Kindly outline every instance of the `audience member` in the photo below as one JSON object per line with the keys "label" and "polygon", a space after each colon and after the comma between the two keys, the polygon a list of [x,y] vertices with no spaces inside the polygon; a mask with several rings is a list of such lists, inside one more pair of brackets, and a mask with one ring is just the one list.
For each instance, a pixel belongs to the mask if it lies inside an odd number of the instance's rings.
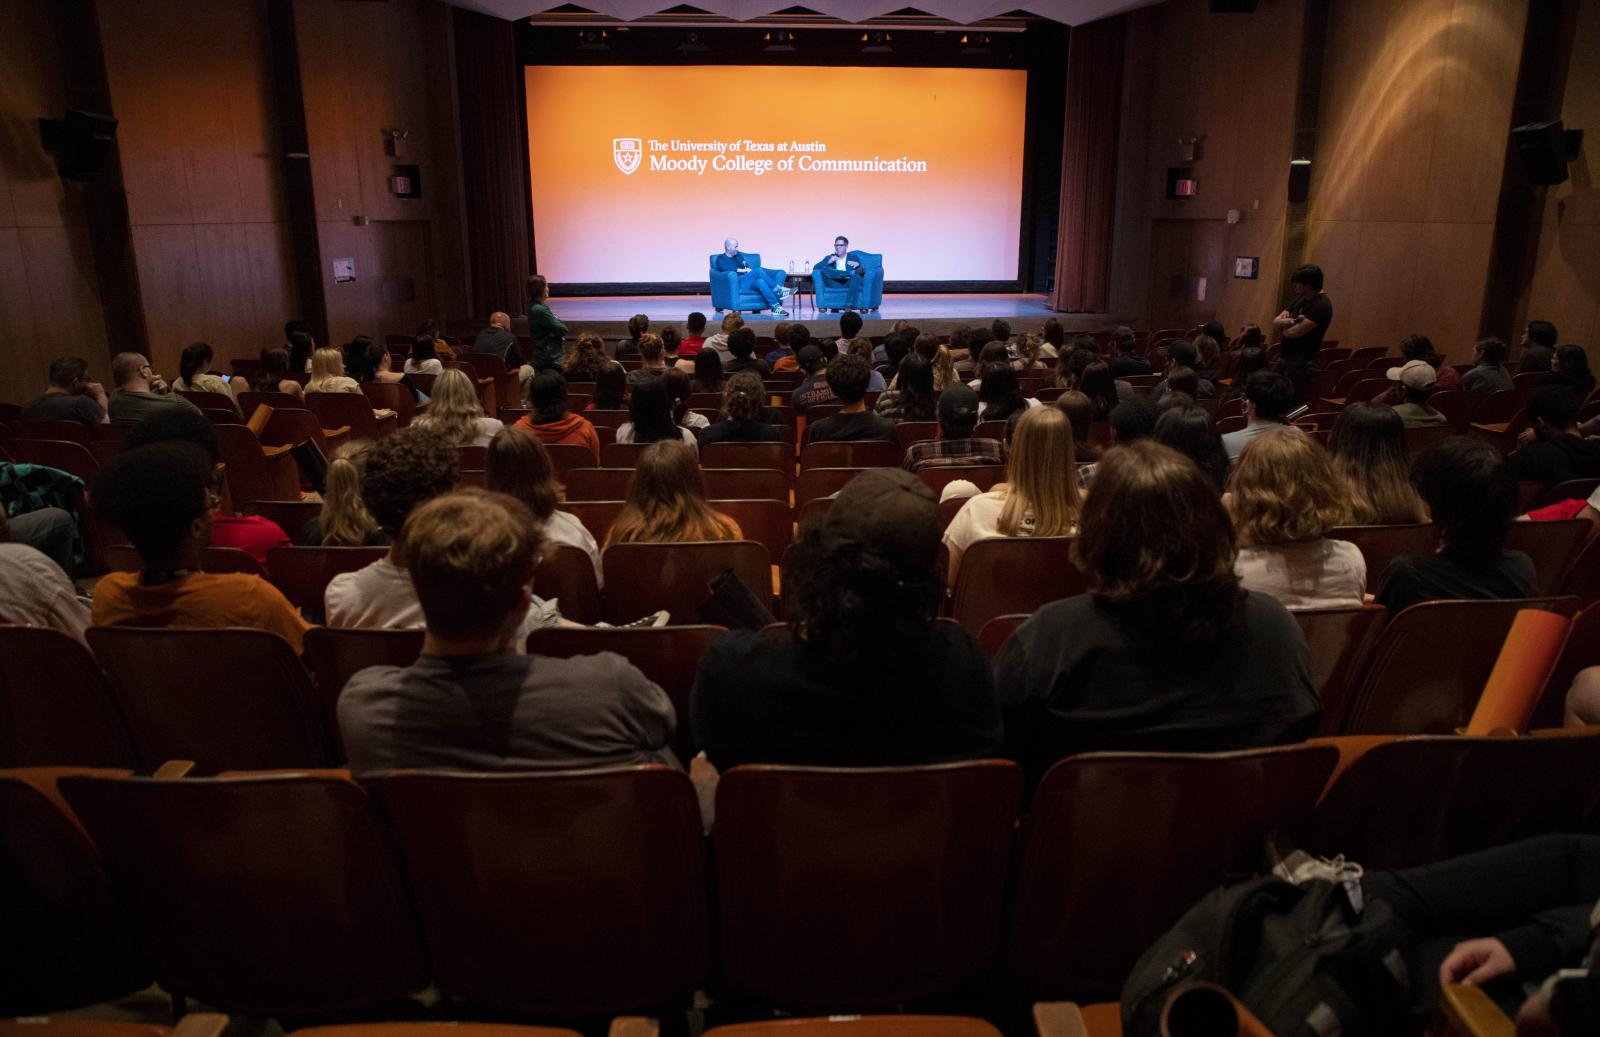
{"label": "audience member", "polygon": [[964,553],[978,540],[991,537],[1063,537],[1076,535],[1083,494],[1078,484],[1072,427],[1065,414],[1055,408],[1042,407],[1021,412],[1009,445],[1006,482],[970,498],[948,525],[943,540],[948,552],[948,583],[954,587]]}
{"label": "audience member", "polygon": [[703,657],[692,694],[693,736],[711,764],[723,770],[749,762],[841,766],[906,765],[992,756],[1001,742],[1000,720],[989,669],[973,637],[958,625],[937,620],[943,590],[935,572],[941,525],[934,495],[913,476],[893,469],[868,469],[847,485],[824,516],[803,526],[783,578],[792,607],[785,632],[736,632],[718,636]]}
{"label": "audience member", "polygon": [[1094,421],[1108,420],[1113,409],[1120,403],[1133,398],[1136,394],[1128,383],[1115,378],[1109,365],[1097,359],[1076,368],[1073,388],[1088,397],[1094,406]]}
{"label": "audience member", "polygon": [[1039,400],[1026,397],[1022,394],[1016,372],[1007,361],[1003,360],[984,367],[981,386],[978,390],[980,421],[1004,421],[1014,415],[1039,405]]}
{"label": "audience member", "polygon": [[450,369],[436,379],[427,411],[415,419],[414,424],[439,430],[457,447],[467,446],[484,447],[504,427],[502,421],[484,415],[476,387],[468,376],[460,370]]}
{"label": "audience member", "polygon": [[1163,409],[1174,403],[1182,405],[1199,400],[1201,382],[1195,370],[1183,365],[1169,366],[1167,376],[1159,386],[1162,392],[1155,397],[1158,407]]}
{"label": "audience member", "polygon": [[854,441],[877,439],[892,441],[897,439],[894,422],[867,409],[865,398],[871,372],[865,360],[851,353],[841,353],[827,365],[827,387],[841,404],[839,412],[809,425],[805,433],[807,442]]}
{"label": "audience member", "polygon": [[693,363],[693,377],[690,385],[695,393],[721,393],[725,376],[720,354],[716,349],[706,348],[695,355]]}
{"label": "audience member", "polygon": [[727,381],[723,394],[723,419],[709,425],[698,433],[698,442],[701,449],[716,442],[781,442],[783,438],[780,426],[764,421],[766,409],[766,392],[759,377],[749,371],[739,373]]}
{"label": "audience member", "polygon": [[239,387],[245,384],[243,379],[231,379],[209,372],[210,366],[214,360],[214,350],[207,342],[196,342],[184,348],[180,356],[179,375],[172,386],[176,392],[208,392],[223,395],[232,400],[238,383]]}
{"label": "audience member", "polygon": [[1556,326],[1545,320],[1532,320],[1527,323],[1520,342],[1521,349],[1519,370],[1530,371],[1550,370],[1557,348],[1559,336]]}
{"label": "audience member", "polygon": [[658,377],[636,385],[629,401],[630,420],[619,427],[616,434],[616,442],[620,444],[646,444],[666,440],[679,441],[692,448],[696,448],[696,440],[693,432],[678,425],[673,416],[671,399],[663,380]]}
{"label": "audience member", "polygon": [[1019,761],[1034,782],[1059,758],[1093,750],[1212,752],[1294,742],[1310,734],[1320,713],[1305,639],[1287,610],[1270,596],[1242,589],[1237,572],[1234,529],[1211,481],[1190,460],[1156,443],[1138,442],[1105,455],[1084,505],[1075,552],[1090,592],[1044,605],[1010,637],[995,660],[995,681],[1004,710],[1007,755]]}
{"label": "audience member", "polygon": [[1218,340],[1207,334],[1202,334],[1194,338],[1193,342],[1196,358],[1193,369],[1197,378],[1202,385],[1208,387],[1210,395],[1206,399],[1216,396],[1216,386],[1219,381],[1219,373],[1220,353]]}
{"label": "audience member", "polygon": [[440,376],[444,371],[443,363],[438,355],[436,347],[437,338],[429,335],[419,335],[413,339],[411,351],[402,368],[402,374],[418,374]]}
{"label": "audience member", "polygon": [[532,600],[530,586],[544,542],[529,508],[505,494],[467,489],[419,506],[408,520],[398,549],[426,629],[422,654],[412,666],[372,666],[351,677],[338,700],[339,728],[353,774],[363,778],[397,769],[436,768],[464,771],[513,771],[677,762],[670,748],[676,720],[667,695],[619,655],[604,653],[562,658],[520,656]]}
{"label": "audience member", "polygon": [[[847,351],[851,341],[859,335],[864,323],[862,318],[858,312],[846,309],[841,315],[839,319],[840,336],[834,341],[839,352]],[[869,363],[874,359],[878,358],[870,358]]]}
{"label": "audience member", "polygon": [[706,339],[702,351],[708,350],[715,351],[724,368],[733,358],[732,353],[727,349],[729,336],[733,331],[745,326],[745,322],[742,316],[736,312],[730,312],[722,318],[719,332]]}
{"label": "audience member", "polygon": [[1117,378],[1148,375],[1152,373],[1150,363],[1138,350],[1138,345],[1134,330],[1125,326],[1119,326],[1112,331],[1112,342],[1116,353],[1109,362],[1112,375]]}
{"label": "audience member", "polygon": [[[302,321],[291,321],[286,327],[286,349],[288,353],[290,370],[295,374],[309,373],[311,357],[317,347],[307,325]],[[290,326],[294,326],[294,330],[289,330]]]}
{"label": "audience member", "polygon": [[527,401],[530,412],[515,423],[515,427],[531,433],[544,444],[576,444],[588,447],[598,462],[600,451],[599,437],[591,423],[580,415],[568,413],[566,381],[558,371],[541,368],[528,383]]}
{"label": "audience member", "polygon": [[838,399],[828,384],[827,375],[828,362],[819,346],[814,343],[801,347],[797,357],[799,369],[805,376],[791,394],[791,404],[797,415],[804,415],[808,407],[818,405],[828,405],[837,403]]}
{"label": "audience member", "polygon": [[1194,391],[1188,393],[1195,399],[1216,397],[1216,390],[1213,382],[1204,379],[1198,372],[1199,352],[1195,343],[1187,339],[1179,339],[1169,343],[1163,348],[1167,357],[1166,377],[1153,388],[1152,397],[1158,404],[1168,391],[1188,391],[1187,387],[1175,387],[1170,384],[1175,372],[1187,369],[1189,377],[1193,379]]}
{"label": "audience member", "polygon": [[1115,445],[1123,446],[1152,436],[1160,414],[1155,404],[1148,396],[1136,395],[1116,405],[1110,413],[1109,420]]}
{"label": "audience member", "polygon": [[322,506],[318,515],[307,522],[301,531],[298,543],[306,546],[368,547],[389,545],[392,539],[382,531],[361,497],[363,460],[369,442],[358,441],[340,444],[329,462],[322,494]]}
{"label": "audience member", "polygon": [[648,316],[642,313],[638,313],[629,318],[627,325],[628,334],[626,338],[618,340],[614,353],[615,357],[619,359],[639,355],[640,351],[639,346],[643,335],[649,331],[650,324]]}
{"label": "audience member", "polygon": [[646,332],[640,336],[637,344],[641,365],[628,373],[627,378],[630,386],[636,386],[647,380],[659,380],[668,368],[665,362],[665,345],[660,336],[651,332]]}
{"label": "audience member", "polygon": [[[220,473],[221,453],[215,430],[209,419],[194,408],[165,408],[143,419],[128,431],[123,441],[123,450],[136,449],[153,443],[176,441],[190,443],[203,451],[216,472]],[[284,530],[267,518],[257,515],[229,516],[214,508],[211,524],[209,546],[223,547],[246,551],[263,569],[267,566],[268,553],[272,548],[289,545],[290,541]]]}
{"label": "audience member", "polygon": [[520,379],[524,381],[533,374],[531,366],[526,367],[520,344],[511,330],[511,319],[507,312],[497,311],[490,314],[488,326],[476,335],[470,351],[474,353],[499,356],[509,371],[518,371]]}
{"label": "audience member", "polygon": [[989,368],[995,365],[1010,366],[1010,357],[1004,342],[990,341],[981,347],[974,365],[978,377],[970,380],[967,385],[980,393],[981,398],[982,378]]}
{"label": "audience member", "polygon": [[[1056,317],[1046,318],[1041,328],[1041,332],[1044,341],[1040,348],[1040,356],[1047,358],[1058,358],[1064,350],[1065,342],[1065,333],[1063,325]],[[1131,329],[1126,329],[1132,337]],[[1118,331],[1125,330],[1119,327]]]}
{"label": "audience member", "polygon": [[1326,532],[1346,522],[1348,511],[1343,488],[1326,450],[1300,429],[1282,425],[1253,439],[1241,454],[1224,502],[1232,518],[1240,547],[1236,570],[1245,589],[1269,594],[1289,609],[1361,606],[1366,586],[1366,562],[1359,548],[1347,541],[1326,538]]}
{"label": "audience member", "polygon": [[673,415],[678,424],[696,434],[710,425],[710,418],[689,408],[689,400],[693,392],[691,379],[689,375],[675,368],[669,368],[661,378],[670,398]]}
{"label": "audience member", "polygon": [[874,350],[871,340],[864,336],[858,336],[849,342],[846,351],[861,358],[868,368],[869,374],[868,393],[880,393],[886,390],[886,384],[882,374],[873,368],[873,356]]}
{"label": "audience member", "polygon": [[1506,343],[1493,337],[1478,341],[1474,349],[1474,367],[1462,375],[1461,388],[1465,390],[1501,390],[1514,388],[1513,378],[1503,365],[1507,352]]}
{"label": "audience member", "polygon": [[1265,349],[1267,344],[1265,334],[1260,326],[1252,323],[1243,325],[1239,334],[1229,344],[1230,350],[1241,350],[1249,348],[1258,348]]}
{"label": "audience member", "polygon": [[199,565],[200,550],[210,544],[215,498],[212,464],[202,449],[188,442],[166,441],[125,449],[98,469],[90,499],[97,514],[128,537],[143,559],[140,573],[109,572],[95,586],[90,618],[95,626],[186,627],[254,627],[280,635],[299,653],[306,624],[282,593],[260,576],[241,573],[204,573]]}
{"label": "audience member", "polygon": [[923,422],[936,420],[937,395],[934,390],[934,372],[931,362],[919,354],[913,353],[905,356],[900,362],[894,388],[884,391],[875,402],[875,412],[882,417],[893,420]]}
{"label": "audience member", "polygon": [[1450,437],[1422,454],[1414,464],[1412,479],[1429,511],[1440,546],[1432,553],[1396,557],[1377,581],[1377,603],[1388,607],[1391,616],[1416,603],[1442,599],[1507,599],[1535,597],[1538,593],[1538,582],[1531,559],[1525,553],[1503,550],[1506,531],[1517,510],[1517,484],[1509,466],[1490,444],[1466,437]]}
{"label": "audience member", "polygon": [[1230,384],[1219,392],[1218,401],[1218,408],[1237,399],[1243,399],[1245,395],[1244,387],[1249,377],[1257,371],[1266,370],[1268,366],[1268,358],[1266,350],[1260,346],[1248,346],[1238,351],[1234,361]]}
{"label": "audience member", "polygon": [[1078,463],[1077,470],[1080,484],[1086,487],[1096,464],[1102,456],[1102,450],[1090,440],[1090,435],[1093,424],[1093,404],[1083,393],[1072,390],[1061,394],[1054,404],[1069,420],[1074,436],[1074,452]]}
{"label": "audience member", "polygon": [[564,349],[564,340],[568,330],[564,323],[555,317],[548,304],[548,282],[542,275],[533,275],[528,278],[527,285],[529,304],[527,314],[530,339],[530,355],[527,362],[536,370],[558,370],[562,364]]}
{"label": "audience member", "polygon": [[345,375],[345,359],[339,350],[332,348],[319,348],[312,355],[311,376],[304,388],[307,393],[361,393],[360,384],[353,378]]}
{"label": "audience member", "polygon": [[969,387],[958,382],[942,392],[938,398],[937,413],[940,428],[938,439],[913,443],[906,452],[903,467],[914,473],[932,467],[958,467],[1002,464],[1004,460],[1003,447],[999,440],[972,438],[978,419],[978,395]]}
{"label": "audience member", "polygon": [[1038,374],[1048,371],[1040,359],[1043,342],[1042,336],[1037,332],[1028,332],[1019,337],[1016,346],[1016,358],[1012,365],[1020,372],[1034,372]]}
{"label": "audience member", "polygon": [[695,311],[689,313],[686,319],[686,333],[680,342],[676,355],[680,360],[684,358],[692,358],[702,350],[705,340],[706,315],[700,312]]}
{"label": "audience member", "polygon": [[20,419],[26,421],[69,420],[91,426],[108,422],[108,398],[103,386],[89,377],[87,361],[76,357],[60,357],[51,361],[48,370],[48,384],[43,394],[25,403],[21,408]]}
{"label": "audience member", "polygon": [[1410,480],[1410,465],[1402,420],[1393,407],[1373,401],[1364,401],[1347,405],[1335,419],[1329,443],[1331,458],[1349,514],[1346,520],[1351,525],[1407,524],[1428,521],[1427,511]]}
{"label": "audience member", "polygon": [[663,326],[659,333],[663,348],[664,355],[670,364],[677,356],[681,342],[681,334],[678,328],[672,325]]}
{"label": "audience member", "polygon": [[198,412],[198,408],[182,397],[172,393],[167,383],[155,372],[146,358],[139,353],[123,352],[115,355],[112,362],[113,377],[116,387],[110,395],[106,409],[112,421],[134,422],[165,409],[174,408]]}
{"label": "audience member", "polygon": [[1600,478],[1600,442],[1583,438],[1578,431],[1579,397],[1571,388],[1563,385],[1546,385],[1536,390],[1525,405],[1524,414],[1532,427],[1523,434],[1518,450],[1509,459],[1510,470],[1518,481],[1550,485],[1571,480]]}
{"label": "audience member", "polygon": [[626,408],[629,385],[629,372],[618,362],[610,361],[600,368],[595,376],[592,400],[585,406],[584,410],[617,410]]}
{"label": "audience member", "polygon": [[516,429],[509,429],[497,434],[490,442],[486,455],[485,483],[488,489],[514,497],[527,507],[541,527],[543,539],[549,544],[571,546],[583,551],[591,560],[598,585],[604,587],[599,548],[593,536],[577,517],[557,508],[564,490],[556,479],[552,463],[544,446],[536,438]]}
{"label": "audience member", "polygon": [[283,393],[299,398],[303,397],[303,385],[291,375],[290,353],[282,348],[268,347],[262,349],[259,355],[260,365],[250,380],[250,390],[261,393]]}
{"label": "audience member", "polygon": [[1559,347],[1555,352],[1552,362],[1552,374],[1551,383],[1569,387],[1576,393],[1580,403],[1588,399],[1596,388],[1596,379],[1591,371],[1587,355],[1584,349],[1578,345],[1568,344]]}
{"label": "audience member", "polygon": [[711,508],[706,499],[702,475],[693,449],[669,440],[650,445],[640,456],[622,508],[607,534],[605,546],[627,543],[669,543],[740,540],[743,535],[737,522]]}
{"label": "audience member", "polygon": [[1223,443],[1230,459],[1236,459],[1251,439],[1284,423],[1285,418],[1294,405],[1296,388],[1285,375],[1269,371],[1258,371],[1248,377],[1245,386],[1245,406],[1246,428],[1222,435]]}
{"label": "audience member", "polygon": [[743,326],[729,335],[727,348],[733,359],[724,365],[724,374],[730,375],[745,371],[751,371],[763,378],[769,377],[771,373],[770,366],[763,360],[753,356],[757,337],[753,328]]}
{"label": "audience member", "polygon": [[613,361],[605,355],[603,338],[591,332],[584,332],[579,335],[571,353],[564,358],[561,372],[567,381],[579,381],[592,382],[596,380],[600,371]]}
{"label": "audience member", "polygon": [[49,557],[32,546],[12,541],[9,521],[4,508],[0,506],[0,624],[45,627],[56,630],[83,642],[84,632],[90,624],[90,612],[66,571]]}
{"label": "audience member", "polygon": [[[1211,416],[1204,408],[1191,401],[1184,401],[1172,406],[1163,405],[1151,435],[1155,441],[1173,449],[1194,461],[1212,482],[1220,495],[1226,488],[1229,478],[1230,460]],[[1178,399],[1169,395],[1169,401]]]}
{"label": "audience member", "polygon": [[1436,388],[1436,375],[1434,369],[1425,359],[1408,360],[1402,367],[1387,369],[1387,378],[1397,383],[1405,398],[1393,407],[1406,428],[1436,427],[1449,424],[1449,418],[1428,403]]}
{"label": "audience member", "polygon": [[1461,387],[1461,374],[1453,366],[1444,364],[1442,356],[1435,349],[1429,337],[1414,333],[1400,343],[1400,352],[1403,362],[1418,360],[1426,361],[1435,371],[1435,387],[1437,391],[1455,390]]}

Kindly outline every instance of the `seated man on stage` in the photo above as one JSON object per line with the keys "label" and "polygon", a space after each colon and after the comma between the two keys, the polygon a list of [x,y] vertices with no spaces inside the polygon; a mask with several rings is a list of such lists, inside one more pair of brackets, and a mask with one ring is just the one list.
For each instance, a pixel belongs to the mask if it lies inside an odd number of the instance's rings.
{"label": "seated man on stage", "polygon": [[859,252],[848,250],[849,239],[840,235],[835,239],[833,251],[816,264],[816,269],[820,271],[824,284],[837,288],[844,287],[847,292],[844,310],[858,310],[863,297],[864,269]]}
{"label": "seated man on stage", "polygon": [[738,287],[740,291],[753,290],[766,301],[774,317],[788,317],[788,311],[781,306],[781,299],[790,294],[790,289],[780,283],[773,284],[762,269],[753,266],[739,250],[739,243],[737,238],[725,238],[723,254],[713,258],[712,267],[713,272],[733,272],[739,275]]}

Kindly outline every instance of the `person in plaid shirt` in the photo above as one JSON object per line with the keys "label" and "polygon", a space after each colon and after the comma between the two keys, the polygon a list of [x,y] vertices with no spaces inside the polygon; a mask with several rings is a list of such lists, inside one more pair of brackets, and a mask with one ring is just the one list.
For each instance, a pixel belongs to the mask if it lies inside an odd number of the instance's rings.
{"label": "person in plaid shirt", "polygon": [[1002,444],[994,439],[976,439],[972,437],[978,418],[978,398],[976,392],[966,385],[958,383],[944,390],[939,397],[937,411],[940,428],[940,439],[911,444],[902,466],[914,473],[932,467],[963,466],[1001,464],[1004,460]]}

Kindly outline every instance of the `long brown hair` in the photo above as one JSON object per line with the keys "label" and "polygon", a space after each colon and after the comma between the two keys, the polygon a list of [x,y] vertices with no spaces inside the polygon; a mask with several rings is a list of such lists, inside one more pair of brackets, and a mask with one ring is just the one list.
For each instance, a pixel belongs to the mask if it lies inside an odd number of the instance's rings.
{"label": "long brown hair", "polygon": [[1348,500],[1326,450],[1300,429],[1282,425],[1258,435],[1247,444],[1235,466],[1230,484],[1231,492],[1228,505],[1240,544],[1251,546],[1312,542],[1348,519]]}
{"label": "long brown hair", "polygon": [[366,507],[361,495],[362,474],[361,470],[362,458],[369,444],[365,441],[351,441],[336,449],[326,472],[322,506],[319,517],[320,545],[325,546],[363,546],[371,535],[379,530],[378,524]]}
{"label": "long brown hair", "polygon": [[1354,525],[1415,523],[1428,521],[1427,509],[1412,484],[1403,421],[1390,405],[1370,401],[1351,404],[1340,413],[1335,421],[1329,444],[1333,466],[1342,481],[1350,512],[1348,521]]}
{"label": "long brown hair", "polygon": [[486,451],[485,472],[485,488],[512,496],[523,502],[540,522],[547,521],[564,495],[564,489],[556,479],[550,458],[542,443],[534,436],[518,428],[508,426],[492,438]]}
{"label": "long brown hair", "polygon": [[619,543],[665,543],[732,540],[741,538],[741,531],[735,522],[713,510],[706,501],[703,480],[694,450],[680,441],[663,440],[652,444],[641,453],[622,509],[607,535],[606,546]]}
{"label": "long brown hair", "polygon": [[1243,593],[1235,569],[1237,550],[1234,529],[1211,480],[1191,460],[1168,447],[1143,439],[1108,452],[1098,466],[1083,511],[1073,557],[1085,573],[1088,590],[1104,603],[1129,613],[1143,629],[1170,632],[1187,645],[1203,644],[1216,638],[1233,624]]}

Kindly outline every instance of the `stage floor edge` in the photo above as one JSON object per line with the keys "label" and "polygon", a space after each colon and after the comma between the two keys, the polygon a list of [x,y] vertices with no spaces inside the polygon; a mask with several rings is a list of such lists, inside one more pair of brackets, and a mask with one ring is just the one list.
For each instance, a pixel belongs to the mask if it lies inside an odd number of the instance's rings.
{"label": "stage floor edge", "polygon": [[[1068,333],[1093,332],[1124,323],[1126,319],[1110,313],[1058,313],[1051,309],[1047,295],[1020,294],[886,294],[879,310],[863,314],[865,335],[885,334],[896,320],[906,319],[931,333],[946,333],[961,324],[1007,319],[1015,333],[1036,330],[1051,316],[1061,321]],[[720,319],[707,295],[632,296],[559,297],[549,300],[553,312],[573,331],[591,331],[608,337],[626,334],[626,321],[635,314],[644,313],[653,325],[681,324],[690,311],[704,312],[713,332]],[[742,314],[760,334],[780,320],[810,324],[814,335],[823,327],[837,327],[838,313],[815,311],[808,297],[788,300],[789,317],[777,318],[766,312]],[[525,319],[518,317],[516,330],[522,332]]]}

